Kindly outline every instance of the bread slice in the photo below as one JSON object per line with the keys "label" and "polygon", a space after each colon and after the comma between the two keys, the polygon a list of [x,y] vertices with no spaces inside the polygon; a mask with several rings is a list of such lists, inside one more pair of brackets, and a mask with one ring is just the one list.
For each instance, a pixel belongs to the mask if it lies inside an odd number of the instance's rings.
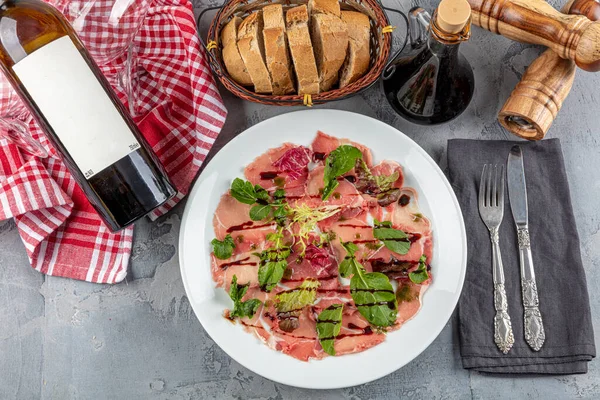
{"label": "bread slice", "polygon": [[335,16],[340,17],[340,11],[341,13],[340,6],[338,0],[309,0],[308,5],[309,14],[312,15],[321,13],[322,14],[330,14]]}
{"label": "bread slice", "polygon": [[319,79],[308,26],[308,13],[306,5],[301,5],[290,9],[286,13],[286,24],[289,46],[297,78],[298,94],[319,94]]}
{"label": "bread slice", "polygon": [[221,31],[221,45],[224,47],[233,42],[237,42],[237,34],[239,25],[242,23],[242,19],[236,16],[229,21]]}
{"label": "bread slice", "polygon": [[369,68],[370,62],[370,20],[368,16],[362,13],[353,11],[341,11],[341,19],[346,23],[349,39],[349,44],[347,57],[340,74],[340,89],[358,80],[366,73]]}
{"label": "bread slice", "polygon": [[262,13],[259,11],[249,15],[239,26],[238,31],[238,49],[250,76],[255,88],[255,92],[272,94],[273,90],[270,75],[265,64],[264,58],[263,25]]}
{"label": "bread slice", "polygon": [[348,43],[348,34],[345,22],[339,17],[332,14],[318,13],[311,16],[311,36],[318,68],[320,91],[323,92],[330,90],[338,81],[339,77],[339,71],[346,58]]}
{"label": "bread slice", "polygon": [[263,34],[265,46],[265,57],[267,67],[271,75],[273,90],[273,94],[278,95],[292,94],[295,90],[293,80],[293,76],[289,54],[282,7],[280,4],[274,4],[262,8],[263,13],[264,29]]}
{"label": "bread slice", "polygon": [[282,6],[281,4],[272,4],[262,8],[264,25],[264,29],[275,28],[284,28],[285,30],[285,25]]}
{"label": "bread slice", "polygon": [[253,83],[239,52],[237,44],[237,30],[243,19],[235,17],[221,30],[222,56],[229,75],[239,84],[245,86],[251,86]]}

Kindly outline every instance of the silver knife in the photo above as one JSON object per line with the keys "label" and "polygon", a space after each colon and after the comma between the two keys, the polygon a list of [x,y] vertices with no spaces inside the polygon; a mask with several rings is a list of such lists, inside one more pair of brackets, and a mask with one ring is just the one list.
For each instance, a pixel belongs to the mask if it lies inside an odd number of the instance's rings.
{"label": "silver knife", "polygon": [[545,340],[545,332],[539,306],[539,301],[532,258],[528,225],[528,215],[527,194],[522,151],[520,146],[514,145],[509,153],[507,165],[507,176],[510,204],[517,230],[520,260],[522,298],[524,310],[524,330],[526,342],[535,352],[540,350]]}

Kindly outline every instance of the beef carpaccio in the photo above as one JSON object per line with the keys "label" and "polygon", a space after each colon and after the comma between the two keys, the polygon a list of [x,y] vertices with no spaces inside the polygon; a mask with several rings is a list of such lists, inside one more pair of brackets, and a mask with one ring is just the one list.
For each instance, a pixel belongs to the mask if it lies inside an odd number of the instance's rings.
{"label": "beef carpaccio", "polygon": [[224,310],[225,317],[238,322],[272,348],[303,361],[360,352],[383,342],[388,333],[399,328],[419,311],[424,293],[431,282],[432,234],[429,220],[419,211],[416,190],[403,185],[403,168],[392,160],[375,164],[370,150],[363,145],[318,132],[310,148],[289,143],[266,151],[245,168],[244,177],[233,180],[229,192],[223,195],[214,216],[215,238],[212,242],[212,276],[217,285],[228,292],[234,304],[231,310]]}

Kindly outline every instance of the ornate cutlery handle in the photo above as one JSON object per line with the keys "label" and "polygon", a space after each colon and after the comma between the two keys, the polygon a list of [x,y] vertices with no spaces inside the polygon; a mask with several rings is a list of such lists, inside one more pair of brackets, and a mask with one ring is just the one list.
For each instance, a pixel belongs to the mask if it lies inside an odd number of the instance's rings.
{"label": "ornate cutlery handle", "polygon": [[506,355],[514,344],[514,338],[511,321],[508,311],[508,305],[504,282],[503,266],[500,249],[498,228],[490,230],[490,238],[492,243],[494,294],[494,304],[496,312],[494,320],[494,340],[498,348]]}
{"label": "ornate cutlery handle", "polygon": [[522,296],[524,311],[524,321],[525,339],[529,346],[535,351],[539,351],[545,340],[545,332],[541,314],[539,308],[539,301],[531,252],[529,232],[527,227],[518,227],[518,240],[520,257],[521,279]]}

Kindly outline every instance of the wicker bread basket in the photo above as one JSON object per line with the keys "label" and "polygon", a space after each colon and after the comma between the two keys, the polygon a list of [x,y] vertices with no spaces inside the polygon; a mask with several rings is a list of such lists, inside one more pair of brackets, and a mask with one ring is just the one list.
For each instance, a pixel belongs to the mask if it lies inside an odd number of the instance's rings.
{"label": "wicker bread basket", "polygon": [[404,14],[397,10],[385,8],[376,0],[341,0],[340,6],[342,10],[351,10],[361,12],[369,16],[371,24],[370,69],[364,76],[355,82],[341,89],[335,89],[315,95],[278,95],[260,94],[253,92],[251,88],[242,86],[233,80],[227,71],[222,57],[221,46],[219,42],[221,30],[235,15],[244,18],[254,11],[258,10],[267,5],[278,3],[283,5],[284,12],[288,9],[302,4],[306,4],[308,0],[276,0],[272,1],[262,0],[227,0],[222,6],[205,9],[198,18],[198,25],[206,11],[219,9],[211,23],[205,44],[209,57],[210,64],[213,71],[225,87],[231,92],[242,99],[267,105],[281,105],[285,106],[304,105],[310,106],[350,97],[371,86],[378,80],[388,61],[392,41],[391,34],[394,29],[390,24],[383,9],[399,13],[406,20]]}

